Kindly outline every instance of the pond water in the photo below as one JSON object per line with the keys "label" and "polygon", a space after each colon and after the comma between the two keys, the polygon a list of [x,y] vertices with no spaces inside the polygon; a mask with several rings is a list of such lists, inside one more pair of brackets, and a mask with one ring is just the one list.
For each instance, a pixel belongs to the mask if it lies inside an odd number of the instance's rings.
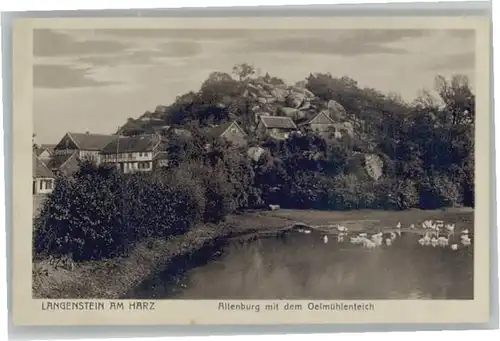
{"label": "pond water", "polygon": [[[373,248],[354,242],[359,233],[347,233],[340,242],[337,235],[330,234],[325,241],[325,233],[316,231],[308,233],[291,231],[271,237],[239,238],[222,241],[202,249],[191,255],[178,259],[154,277],[144,282],[126,297],[129,298],[172,299],[473,299],[473,246],[460,244],[460,232],[445,246],[421,245],[418,241],[422,238],[421,234],[410,232],[397,235],[386,233],[381,237],[382,243]],[[457,243],[457,250],[450,246]]]}

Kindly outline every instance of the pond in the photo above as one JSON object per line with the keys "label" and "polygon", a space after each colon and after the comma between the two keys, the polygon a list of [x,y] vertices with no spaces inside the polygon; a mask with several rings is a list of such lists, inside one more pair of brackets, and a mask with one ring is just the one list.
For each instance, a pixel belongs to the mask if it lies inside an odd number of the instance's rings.
{"label": "pond", "polygon": [[160,273],[143,283],[129,294],[127,298],[172,299],[372,299],[473,299],[473,244],[463,242],[467,237],[458,230],[444,242],[444,237],[427,232],[392,232],[361,234],[352,232],[331,234],[313,230],[294,230],[272,236],[249,236],[220,241],[188,256],[176,260]]}

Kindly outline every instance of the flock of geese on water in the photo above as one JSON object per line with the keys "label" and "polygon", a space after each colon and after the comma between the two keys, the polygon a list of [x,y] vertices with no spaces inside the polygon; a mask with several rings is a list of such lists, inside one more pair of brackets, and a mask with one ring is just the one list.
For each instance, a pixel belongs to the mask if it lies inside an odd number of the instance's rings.
{"label": "flock of geese on water", "polygon": [[[427,220],[422,223],[423,235],[417,242],[422,246],[442,247],[444,248],[449,247],[455,251],[459,249],[459,243],[450,244],[450,237],[454,236],[455,232],[455,224],[445,224],[440,220],[433,221]],[[396,231],[387,233],[379,232],[369,236],[368,233],[360,233],[354,237],[350,237],[350,243],[360,245],[365,248],[372,249],[378,246],[384,245],[384,240],[386,246],[391,246],[393,242],[396,238],[401,236],[401,230],[402,226],[399,221],[396,227]],[[472,244],[467,228],[460,231],[460,243],[466,247]],[[347,227],[338,225],[337,229],[339,233],[337,236],[337,243],[343,242],[348,232]],[[311,233],[311,229],[299,229],[298,232],[307,234]],[[324,235],[323,240],[325,244],[329,241],[328,235]],[[409,229],[412,230],[416,228],[414,224],[410,224]]]}

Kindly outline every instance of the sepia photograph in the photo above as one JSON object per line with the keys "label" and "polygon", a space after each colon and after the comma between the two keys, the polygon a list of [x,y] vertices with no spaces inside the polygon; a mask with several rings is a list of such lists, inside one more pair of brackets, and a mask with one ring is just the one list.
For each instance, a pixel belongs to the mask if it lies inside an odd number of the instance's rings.
{"label": "sepia photograph", "polygon": [[[40,310],[70,310],[67,300],[111,300],[145,302],[214,300],[212,311],[265,309],[248,300],[289,300],[284,310],[350,310],[372,310],[382,301],[475,301],[479,274],[486,283],[488,269],[477,270],[477,250],[484,247],[481,264],[488,266],[488,225],[477,225],[477,202],[488,205],[488,197],[478,198],[476,181],[489,181],[488,169],[477,175],[477,115],[488,121],[489,113],[477,109],[476,99],[489,83],[478,72],[478,48],[485,37],[477,34],[478,18],[469,25],[385,25],[328,25],[304,29],[297,25],[237,27],[183,25],[166,27],[81,25],[43,24],[30,26],[30,84],[31,88],[32,208],[18,214],[31,218],[31,264],[31,299],[40,301]],[[358,300],[357,308],[339,308],[334,302]],[[314,303],[294,306],[295,300]]]}

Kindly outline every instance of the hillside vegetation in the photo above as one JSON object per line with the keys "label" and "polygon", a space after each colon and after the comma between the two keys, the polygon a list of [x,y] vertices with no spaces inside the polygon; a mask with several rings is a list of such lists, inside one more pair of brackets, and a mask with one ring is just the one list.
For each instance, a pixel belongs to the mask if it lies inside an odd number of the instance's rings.
{"label": "hillside vegetation", "polygon": [[[336,78],[328,74],[311,74],[303,81],[290,85],[271,75],[257,76],[252,65],[243,64],[233,67],[233,74],[213,72],[197,92],[192,92],[179,96],[170,106],[158,106],[154,112],[148,112],[136,119],[130,119],[122,128],[123,134],[134,134],[158,131],[171,126],[198,131],[210,126],[235,120],[252,136],[259,114],[289,116],[299,125],[324,110],[336,123],[335,129],[342,132],[342,137],[309,134],[284,141],[261,141],[253,139],[251,146],[262,147],[254,167],[257,171],[256,178],[263,186],[264,201],[272,201],[286,206],[303,205],[310,207],[339,209],[344,208],[387,207],[404,209],[409,207],[434,208],[445,206],[473,206],[474,178],[473,171],[475,99],[466,77],[457,75],[450,80],[437,76],[436,81],[436,99],[426,92],[410,104],[395,95],[385,95],[374,89],[359,87],[356,81],[346,77]],[[326,189],[343,188],[352,193],[352,200],[339,202],[339,193],[319,193],[311,188],[301,189],[300,182]],[[306,196],[291,202],[278,202],[278,198],[294,197]],[[266,181],[273,191],[263,185]],[[374,203],[381,200],[384,204]],[[296,201],[307,201],[301,204]]]}

